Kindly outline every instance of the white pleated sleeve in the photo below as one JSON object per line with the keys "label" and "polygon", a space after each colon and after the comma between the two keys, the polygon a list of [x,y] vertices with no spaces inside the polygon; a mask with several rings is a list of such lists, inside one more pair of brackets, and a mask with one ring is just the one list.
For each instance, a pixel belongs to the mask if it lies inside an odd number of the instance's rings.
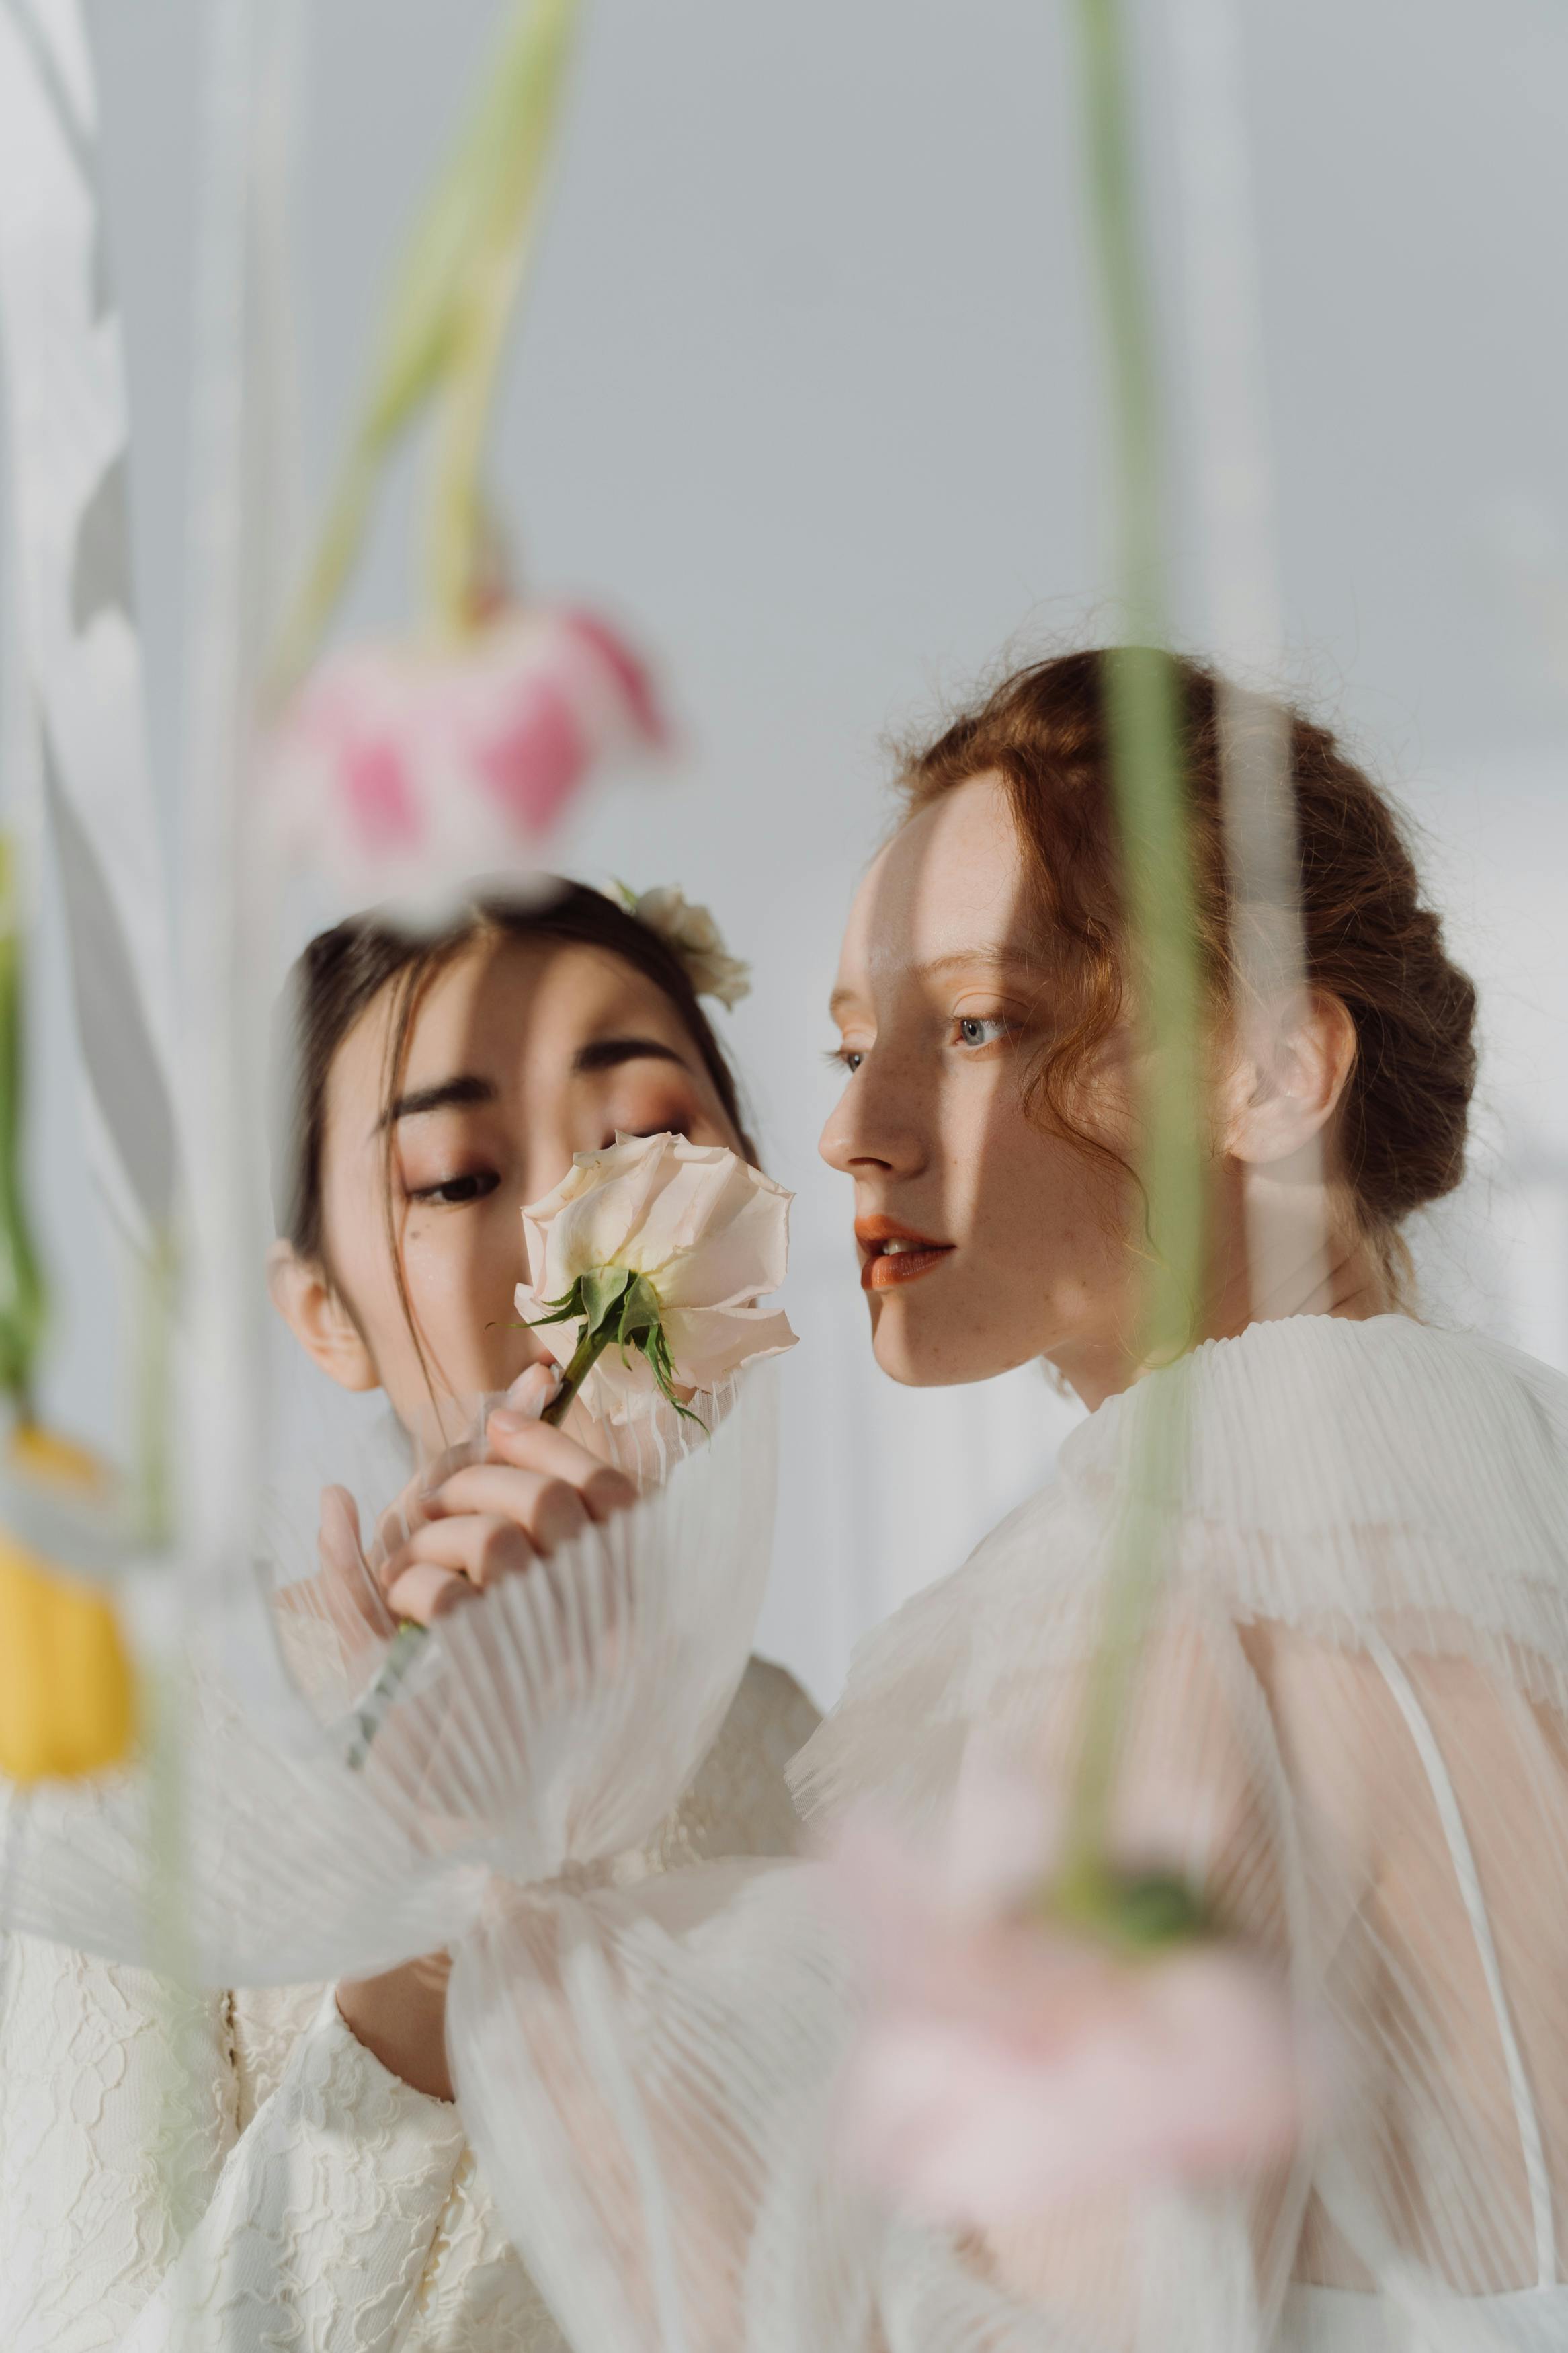
{"label": "white pleated sleeve", "polygon": [[[1187,1364],[1192,1451],[1121,1787],[1119,1843],[1187,1872],[1230,1930],[1284,1970],[1326,2053],[1327,2120],[1295,2162],[1202,2191],[1155,2186],[1079,2202],[986,2242],[960,2245],[882,2213],[838,2176],[832,2147],[833,2082],[858,1999],[808,1867],[724,1868],[645,1891],[566,1883],[508,1890],[466,1949],[454,1987],[458,2085],[482,2164],[519,2193],[509,2221],[578,2353],[1375,2353],[1413,2343],[1440,2353],[1532,2353],[1568,2341],[1568,2296],[1556,2248],[1568,2167],[1568,1384],[1506,1351],[1390,1316],[1358,1324],[1306,1317],[1205,1346]],[[934,1833],[973,1739],[1054,1781],[1067,1770],[1106,1570],[1163,1374],[1103,1409],[1068,1442],[1057,1482],[864,1646],[845,1700],[804,1754],[796,1791],[826,1817],[859,1799]]]}

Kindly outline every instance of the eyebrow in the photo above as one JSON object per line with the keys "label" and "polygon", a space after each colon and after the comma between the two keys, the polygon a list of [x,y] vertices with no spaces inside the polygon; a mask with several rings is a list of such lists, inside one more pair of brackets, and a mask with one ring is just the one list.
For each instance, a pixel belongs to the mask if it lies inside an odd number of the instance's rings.
{"label": "eyebrow", "polygon": [[[1034,975],[1041,969],[1040,960],[1019,949],[998,946],[981,946],[936,958],[911,968],[913,978],[938,979],[961,972],[980,970]],[[862,1002],[862,991],[850,986],[838,986],[827,1000],[830,1017],[838,1014],[846,1006]]]}
{"label": "eyebrow", "polygon": [[[398,1095],[375,1124],[378,1134],[403,1120],[444,1110],[493,1104],[499,1098],[499,1090],[493,1082],[476,1074],[459,1074]],[[687,1067],[681,1056],[668,1045],[650,1038],[628,1035],[595,1039],[579,1050],[573,1059],[573,1075],[590,1075],[639,1059],[662,1060],[683,1069]]]}
{"label": "eyebrow", "polygon": [[610,1070],[637,1059],[653,1059],[667,1061],[685,1070],[687,1066],[679,1053],[667,1044],[648,1037],[627,1035],[606,1037],[591,1041],[577,1050],[573,1062],[573,1075],[586,1075]]}
{"label": "eyebrow", "polygon": [[402,1094],[394,1100],[377,1121],[377,1132],[383,1131],[404,1119],[426,1114],[447,1108],[476,1106],[494,1103],[499,1093],[494,1082],[476,1074],[460,1074]]}

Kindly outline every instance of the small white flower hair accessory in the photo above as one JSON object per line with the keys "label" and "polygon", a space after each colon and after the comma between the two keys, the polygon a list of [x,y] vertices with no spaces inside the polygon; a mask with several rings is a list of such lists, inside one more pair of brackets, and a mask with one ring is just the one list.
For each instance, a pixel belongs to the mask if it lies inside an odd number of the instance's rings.
{"label": "small white flower hair accessory", "polygon": [[697,995],[715,997],[731,1010],[752,991],[750,965],[730,955],[711,913],[705,907],[689,903],[679,886],[659,886],[638,894],[623,883],[616,882],[614,894],[629,913],[666,941],[686,968]]}

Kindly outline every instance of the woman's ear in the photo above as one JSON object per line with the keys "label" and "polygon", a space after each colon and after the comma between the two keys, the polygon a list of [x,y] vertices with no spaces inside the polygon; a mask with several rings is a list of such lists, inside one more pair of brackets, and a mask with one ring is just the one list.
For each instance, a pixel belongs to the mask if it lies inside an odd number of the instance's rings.
{"label": "woman's ear", "polygon": [[332,1286],[319,1261],[302,1257],[288,1241],[279,1240],[272,1245],[268,1257],[268,1282],[271,1302],[310,1357],[337,1384],[351,1391],[368,1391],[380,1387],[380,1377],[372,1355],[340,1293]]}
{"label": "woman's ear", "polygon": [[1233,1073],[1226,1107],[1225,1150],[1237,1160],[1254,1166],[1279,1165],[1322,1136],[1336,1112],[1356,1060],[1357,1039],[1353,1018],[1341,998],[1326,991],[1313,991],[1274,1019],[1256,1022]]}

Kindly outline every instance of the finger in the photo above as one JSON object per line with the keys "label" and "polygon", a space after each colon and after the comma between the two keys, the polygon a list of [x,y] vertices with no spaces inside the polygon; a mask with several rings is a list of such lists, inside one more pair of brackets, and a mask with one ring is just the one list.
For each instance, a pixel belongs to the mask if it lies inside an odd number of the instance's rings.
{"label": "finger", "polygon": [[445,1449],[423,1465],[379,1515],[373,1563],[378,1569],[425,1523],[426,1499],[457,1470],[479,1458],[482,1452],[480,1441],[469,1440]]}
{"label": "finger", "polygon": [[525,1571],[537,1556],[524,1532],[509,1519],[496,1515],[468,1514],[431,1522],[420,1529],[388,1564],[389,1592],[392,1581],[414,1565],[424,1564],[460,1574],[481,1589],[502,1576]]}
{"label": "finger", "polygon": [[544,1360],[529,1366],[509,1388],[499,1409],[511,1412],[527,1420],[538,1420],[559,1391],[563,1369],[552,1360]]}
{"label": "finger", "polygon": [[499,1463],[488,1463],[460,1470],[429,1500],[426,1508],[432,1520],[448,1514],[481,1514],[510,1521],[523,1530],[537,1552],[550,1554],[582,1532],[590,1518],[584,1496],[569,1481]]}
{"label": "finger", "polygon": [[385,1615],[382,1599],[362,1552],[358,1505],[349,1489],[334,1484],[322,1489],[320,1505],[318,1551],[322,1575],[319,1585],[330,1620],[343,1637],[361,1635],[367,1627],[377,1631],[385,1631]]}
{"label": "finger", "polygon": [[637,1499],[637,1488],[626,1473],[605,1462],[561,1430],[541,1423],[523,1420],[503,1409],[491,1415],[486,1430],[491,1455],[516,1468],[568,1482],[581,1494],[591,1517],[601,1521],[630,1507]]}
{"label": "finger", "polygon": [[348,1488],[333,1484],[321,1490],[319,1516],[319,1556],[322,1568],[345,1579],[358,1568],[361,1554],[359,1512],[354,1499]]}
{"label": "finger", "polygon": [[400,1620],[408,1620],[427,1627],[454,1609],[478,1599],[477,1589],[464,1575],[426,1563],[418,1563],[403,1569],[389,1584],[387,1604]]}

